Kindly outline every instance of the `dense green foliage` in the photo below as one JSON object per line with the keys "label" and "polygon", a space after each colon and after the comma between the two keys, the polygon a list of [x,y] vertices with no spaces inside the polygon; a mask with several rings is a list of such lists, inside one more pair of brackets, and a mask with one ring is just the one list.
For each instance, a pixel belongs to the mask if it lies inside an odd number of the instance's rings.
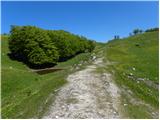
{"label": "dense green foliage", "polygon": [[94,43],[91,41],[87,40],[87,38],[78,36],[62,30],[56,31],[50,30],[49,29],[48,34],[50,37],[53,43],[55,43],[55,45],[58,49],[58,51],[60,56],[60,60],[67,59],[79,53],[87,52],[91,52],[94,48]]}
{"label": "dense green foliage", "polygon": [[57,50],[57,49],[54,45],[50,38],[45,31],[39,28],[34,27],[30,26],[18,27],[20,26],[12,26],[11,33],[10,37],[9,46],[10,49],[12,54],[16,57],[20,59],[23,59],[24,61],[28,61],[29,63],[39,65],[47,63],[56,63],[59,57]]}
{"label": "dense green foliage", "polygon": [[84,37],[80,37],[78,36],[62,30],[57,31],[51,30],[45,30],[32,26],[12,26],[11,31],[9,46],[11,52],[13,56],[17,59],[19,59],[33,65],[55,64],[58,61],[65,60],[79,53],[90,52],[94,49],[94,42],[89,40]]}
{"label": "dense green foliage", "polygon": [[[135,94],[137,96],[148,103],[149,103],[157,108],[159,103],[158,96],[158,89],[154,86],[158,84],[159,84],[158,77],[159,79],[158,64],[159,63],[158,56],[158,47],[159,49],[158,42],[158,31],[153,31],[155,32],[147,32],[143,34],[136,35],[131,37],[120,40],[115,40],[111,41],[107,44],[105,57],[111,61],[117,62],[111,66],[116,71],[116,75],[115,73],[117,83],[122,86],[126,86],[132,90]],[[144,79],[139,81],[138,80],[138,79]]]}

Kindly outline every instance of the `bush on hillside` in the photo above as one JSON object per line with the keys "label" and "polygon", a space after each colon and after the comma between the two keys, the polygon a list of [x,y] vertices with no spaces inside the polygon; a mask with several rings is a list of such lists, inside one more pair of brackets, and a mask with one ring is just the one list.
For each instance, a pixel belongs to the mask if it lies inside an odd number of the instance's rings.
{"label": "bush on hillside", "polygon": [[9,43],[9,47],[12,54],[17,58],[34,65],[51,64],[55,64],[57,61],[59,57],[59,55],[57,49],[52,41],[45,31],[39,28],[38,28],[31,26],[26,26],[22,27],[16,26],[12,26],[11,31],[10,39]]}
{"label": "bush on hillside", "polygon": [[55,31],[51,30],[49,31],[48,32],[48,33],[51,39],[55,44],[58,49],[59,55],[60,55],[60,59],[58,60],[62,61],[67,59],[80,53],[86,52],[86,51],[90,52],[94,49],[95,45],[94,43],[93,45],[93,41],[91,41],[84,37],[79,37],[81,36],[74,35],[68,32],[61,30]]}
{"label": "bush on hillside", "polygon": [[148,32],[159,31],[159,28],[150,28],[152,29],[148,29],[144,32]]}
{"label": "bush on hillside", "polygon": [[87,38],[72,34],[68,32],[61,30],[45,30],[32,26],[12,26],[11,28],[11,32],[9,44],[9,48],[12,54],[15,58],[36,66],[44,65],[49,64],[56,64],[58,60],[59,61],[63,61],[68,59],[80,53],[86,52],[90,52],[94,49],[95,45],[93,41],[87,39]]}
{"label": "bush on hillside", "polygon": [[134,35],[141,34],[143,31],[140,29],[134,29],[133,32]]}

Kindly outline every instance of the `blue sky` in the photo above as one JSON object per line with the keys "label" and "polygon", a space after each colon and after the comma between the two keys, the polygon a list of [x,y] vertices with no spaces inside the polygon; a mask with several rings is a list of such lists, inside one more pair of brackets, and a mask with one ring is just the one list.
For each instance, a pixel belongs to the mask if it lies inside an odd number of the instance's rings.
{"label": "blue sky", "polygon": [[138,28],[145,30],[145,29],[154,27],[158,27],[158,1],[148,2],[150,1],[142,2],[106,2],[81,2],[52,2],[30,2],[9,2],[5,1],[7,2],[2,2],[2,19],[1,23],[3,28],[1,29],[2,33],[8,33],[10,29],[10,25],[34,25],[46,29],[62,29],[77,34],[82,35],[88,38],[101,42],[105,42],[112,39],[114,35],[118,35],[121,37],[126,37],[133,29]]}

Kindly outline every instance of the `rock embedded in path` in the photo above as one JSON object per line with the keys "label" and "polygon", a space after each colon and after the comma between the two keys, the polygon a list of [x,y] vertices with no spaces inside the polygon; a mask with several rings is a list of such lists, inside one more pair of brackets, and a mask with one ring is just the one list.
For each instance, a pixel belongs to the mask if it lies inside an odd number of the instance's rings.
{"label": "rock embedded in path", "polygon": [[135,71],[136,70],[133,66],[132,70]]}
{"label": "rock embedded in path", "polygon": [[60,116],[55,116],[56,119],[60,118],[58,117]]}
{"label": "rock embedded in path", "polygon": [[144,81],[146,79],[142,78],[137,78],[138,81]]}
{"label": "rock embedded in path", "polygon": [[93,56],[92,58],[93,62],[96,58],[96,56]]}
{"label": "rock embedded in path", "polygon": [[122,105],[127,106],[129,104],[124,104]]}
{"label": "rock embedded in path", "polygon": [[129,73],[130,76],[133,76],[133,73]]}
{"label": "rock embedded in path", "polygon": [[118,112],[115,111],[112,113],[116,114]]}

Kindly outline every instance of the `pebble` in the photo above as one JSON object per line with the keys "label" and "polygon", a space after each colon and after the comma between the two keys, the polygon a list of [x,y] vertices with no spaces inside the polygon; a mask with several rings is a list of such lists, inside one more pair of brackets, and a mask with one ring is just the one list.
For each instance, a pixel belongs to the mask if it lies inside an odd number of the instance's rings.
{"label": "pebble", "polygon": [[127,106],[127,104],[124,104],[124,106]]}
{"label": "pebble", "polygon": [[65,108],[65,106],[62,106],[62,108]]}
{"label": "pebble", "polygon": [[133,76],[133,73],[128,74],[131,76]]}
{"label": "pebble", "polygon": [[56,92],[60,90],[58,89],[53,90]]}
{"label": "pebble", "polygon": [[116,114],[115,110],[113,113]]}
{"label": "pebble", "polygon": [[133,68],[132,68],[134,72],[135,70],[134,66]]}
{"label": "pebble", "polygon": [[80,68],[78,67],[74,68],[77,70]]}
{"label": "pebble", "polygon": [[145,79],[143,78],[137,78],[138,81],[143,81]]}
{"label": "pebble", "polygon": [[12,69],[14,67],[10,66],[9,69]]}
{"label": "pebble", "polygon": [[152,115],[155,115],[154,111],[153,113],[152,111]]}
{"label": "pebble", "polygon": [[92,60],[95,60],[96,58],[96,56],[94,56],[93,55]]}
{"label": "pebble", "polygon": [[55,116],[57,120],[59,117],[59,116]]}

